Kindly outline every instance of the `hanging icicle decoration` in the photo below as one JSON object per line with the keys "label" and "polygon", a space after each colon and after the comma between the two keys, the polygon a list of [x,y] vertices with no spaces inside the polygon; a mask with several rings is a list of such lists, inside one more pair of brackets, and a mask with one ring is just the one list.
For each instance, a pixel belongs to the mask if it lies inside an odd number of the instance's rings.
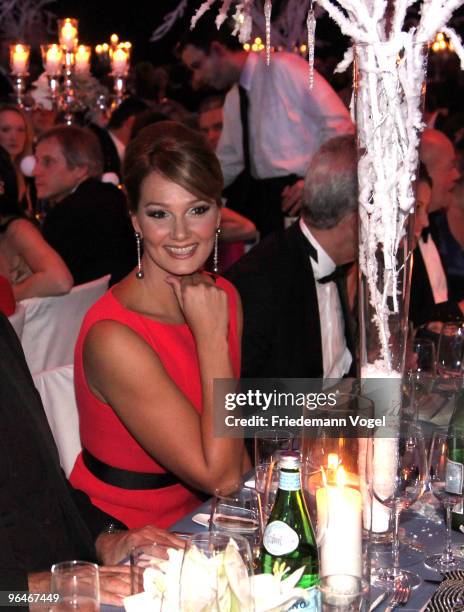
{"label": "hanging icicle decoration", "polygon": [[308,42],[308,68],[309,66],[308,79],[309,89],[313,89],[314,79],[314,62],[315,40],[316,20],[312,0],[311,0],[306,22],[307,26]]}
{"label": "hanging icicle decoration", "polygon": [[272,0],[265,0],[264,6],[265,24],[265,29],[266,51],[266,63],[269,67],[271,56],[271,24],[272,4]]}

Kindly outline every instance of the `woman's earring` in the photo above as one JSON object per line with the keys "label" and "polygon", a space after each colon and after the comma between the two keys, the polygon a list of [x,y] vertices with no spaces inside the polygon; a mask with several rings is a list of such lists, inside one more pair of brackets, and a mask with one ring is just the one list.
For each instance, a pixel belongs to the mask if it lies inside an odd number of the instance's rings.
{"label": "woman's earring", "polygon": [[137,264],[136,279],[140,279],[144,278],[144,273],[142,267],[142,263],[141,259],[142,255],[142,237],[140,233],[139,232],[135,232],[136,243],[137,253]]}
{"label": "woman's earring", "polygon": [[214,248],[213,259],[213,272],[217,274],[219,272],[218,261],[218,244],[219,234],[221,233],[221,229],[218,227],[216,231],[215,238]]}

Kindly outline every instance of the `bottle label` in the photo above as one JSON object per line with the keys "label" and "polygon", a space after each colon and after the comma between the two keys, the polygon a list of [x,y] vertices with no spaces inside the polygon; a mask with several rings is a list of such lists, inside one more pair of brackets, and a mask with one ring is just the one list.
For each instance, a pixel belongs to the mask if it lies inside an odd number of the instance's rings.
{"label": "bottle label", "polygon": [[299,471],[289,472],[281,470],[279,480],[279,489],[287,491],[295,491],[300,490],[301,486],[300,475]]}
{"label": "bottle label", "polygon": [[298,547],[299,541],[299,536],[291,527],[282,521],[277,520],[268,524],[265,530],[263,540],[263,544],[268,553],[274,556],[279,556],[291,553]]}
{"label": "bottle label", "polygon": [[449,493],[462,495],[463,487],[464,467],[462,463],[455,462],[448,458],[446,463],[445,486],[445,490]]}

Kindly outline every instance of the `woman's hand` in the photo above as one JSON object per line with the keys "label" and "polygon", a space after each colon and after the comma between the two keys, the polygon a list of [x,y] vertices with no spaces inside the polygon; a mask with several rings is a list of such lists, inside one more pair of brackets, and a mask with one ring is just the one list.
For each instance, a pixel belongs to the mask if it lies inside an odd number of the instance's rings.
{"label": "woman's hand", "polygon": [[227,339],[229,319],[227,294],[216,286],[212,278],[204,274],[195,274],[180,278],[172,276],[166,277],[166,282],[171,285],[187,323],[191,330],[197,342],[206,341],[211,342],[214,338]]}

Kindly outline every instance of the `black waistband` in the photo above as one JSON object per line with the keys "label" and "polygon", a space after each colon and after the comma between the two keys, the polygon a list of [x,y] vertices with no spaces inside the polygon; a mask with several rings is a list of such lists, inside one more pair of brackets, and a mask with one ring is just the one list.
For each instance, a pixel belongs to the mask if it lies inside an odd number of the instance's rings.
{"label": "black waistband", "polygon": [[132,490],[141,490],[158,489],[180,483],[178,478],[170,473],[150,473],[130,471],[114,467],[107,464],[94,457],[85,447],[82,451],[83,461],[88,470],[96,477],[106,483],[120,488]]}

